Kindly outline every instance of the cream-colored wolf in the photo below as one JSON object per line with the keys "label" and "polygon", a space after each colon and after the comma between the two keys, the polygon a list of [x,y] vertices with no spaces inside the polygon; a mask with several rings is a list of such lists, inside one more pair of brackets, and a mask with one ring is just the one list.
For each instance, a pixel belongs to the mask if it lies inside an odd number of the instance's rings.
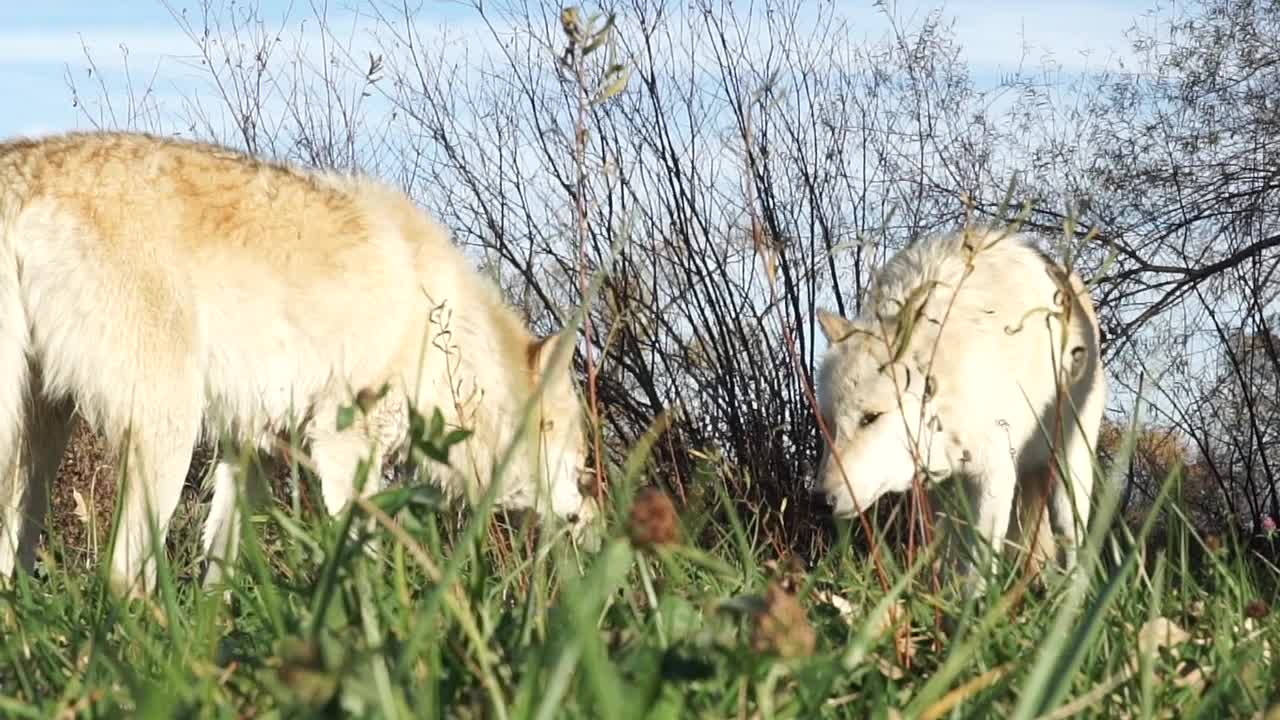
{"label": "cream-colored wolf", "polygon": [[[597,510],[578,487],[585,454],[579,402],[569,363],[575,332],[536,338],[438,225],[401,193],[363,176],[316,171],[261,161],[214,145],[129,133],[74,133],[0,144],[0,531],[0,574],[30,568],[52,481],[69,433],[74,408],[117,448],[128,446],[118,539],[110,562],[113,584],[135,592],[154,588],[149,522],[165,534],[201,432],[223,431],[265,449],[291,418],[306,418],[306,442],[328,511],[336,513],[354,496],[358,462],[371,459],[370,486],[374,486],[385,455],[403,451],[410,400],[426,413],[438,406],[447,423],[473,429],[473,436],[453,450],[441,484],[455,497],[475,498],[489,483],[498,456],[514,438],[519,441],[495,502],[587,523]],[[231,463],[215,465],[213,498],[202,536],[211,579],[236,550],[236,486]],[[392,390],[352,425],[340,430],[336,415],[363,388]],[[533,403],[526,435],[516,435],[525,403]]]}
{"label": "cream-colored wolf", "polygon": [[[1094,451],[1108,390],[1100,356],[1100,331],[1091,298],[1084,283],[1037,248],[1027,236],[1005,229],[972,228],[927,238],[906,247],[880,269],[869,288],[861,316],[851,321],[821,310],[817,317],[830,344],[817,381],[820,408],[835,445],[824,452],[817,482],[840,517],[864,510],[885,493],[907,491],[918,467],[930,481],[953,477],[964,481],[979,534],[989,546],[1002,550],[1002,539],[1029,541],[1039,563],[1052,548],[1050,528],[1065,539],[1063,563],[1070,570],[1090,515]],[[1070,471],[1050,487],[1050,467],[1062,461]],[[1040,529],[1034,538],[1023,538],[1029,522]]]}

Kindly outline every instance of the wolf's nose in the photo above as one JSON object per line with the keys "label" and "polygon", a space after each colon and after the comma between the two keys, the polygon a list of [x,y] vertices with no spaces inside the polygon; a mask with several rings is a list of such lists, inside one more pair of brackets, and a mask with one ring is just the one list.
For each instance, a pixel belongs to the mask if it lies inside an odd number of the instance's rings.
{"label": "wolf's nose", "polygon": [[566,521],[570,524],[577,524],[579,520],[579,516],[576,512],[566,516]]}
{"label": "wolf's nose", "polygon": [[836,507],[836,498],[834,493],[828,492],[820,488],[815,487],[810,492],[811,500],[819,505],[826,506],[832,508]]}

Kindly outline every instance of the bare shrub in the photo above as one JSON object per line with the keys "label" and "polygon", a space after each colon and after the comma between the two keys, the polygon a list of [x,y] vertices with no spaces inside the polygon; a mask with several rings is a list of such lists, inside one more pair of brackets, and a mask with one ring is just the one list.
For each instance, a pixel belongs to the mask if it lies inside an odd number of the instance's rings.
{"label": "bare shrub", "polygon": [[[1205,486],[1204,521],[1225,513],[1240,525],[1280,511],[1276,490],[1277,358],[1274,341],[1280,243],[1276,220],[1275,36],[1280,12],[1273,4],[1211,0],[1183,6],[1165,26],[1136,27],[1132,38],[1141,63],[1072,77],[1050,70],[1013,75],[992,91],[978,91],[940,11],[907,25],[887,10],[891,30],[865,42],[831,4],[770,0],[747,7],[715,1],[611,0],[579,9],[574,21],[608,33],[571,35],[559,4],[498,0],[469,6],[470,33],[426,25],[412,4],[365,2],[355,14],[324,9],[271,19],[254,3],[203,0],[195,11],[172,10],[193,46],[190,64],[200,81],[174,105],[162,105],[145,75],[114,105],[84,101],[96,88],[72,88],[94,124],[188,133],[311,165],[363,168],[396,181],[446,222],[539,328],[550,328],[583,299],[586,275],[602,278],[575,361],[589,383],[602,434],[601,465],[616,465],[659,416],[669,415],[650,462],[675,501],[695,511],[715,504],[717,483],[777,545],[817,552],[825,542],[823,517],[806,492],[821,443],[808,394],[821,345],[813,317],[817,305],[855,313],[869,273],[890,253],[918,235],[959,225],[968,202],[982,214],[994,214],[1014,179],[1013,205],[1029,204],[1031,228],[1103,239],[1071,250],[1073,265],[1094,287],[1116,407],[1130,407],[1140,391],[1155,407],[1158,423],[1182,434]],[[1009,91],[1014,99],[1003,112],[990,108]],[[1128,489],[1130,500],[1148,491],[1146,480]]]}

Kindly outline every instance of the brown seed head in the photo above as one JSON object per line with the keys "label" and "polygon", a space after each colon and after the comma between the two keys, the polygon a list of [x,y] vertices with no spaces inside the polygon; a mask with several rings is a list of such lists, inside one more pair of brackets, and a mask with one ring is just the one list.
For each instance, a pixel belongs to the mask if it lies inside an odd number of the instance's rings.
{"label": "brown seed head", "polygon": [[794,595],[788,593],[778,582],[770,582],[766,590],[764,607],[755,617],[751,643],[754,651],[774,654],[787,658],[812,655],[816,646],[816,634],[808,620],[806,612]]}
{"label": "brown seed head", "polygon": [[1254,619],[1260,619],[1266,616],[1269,612],[1269,608],[1264,600],[1258,599],[1254,599],[1247,604],[1244,609],[1244,613],[1246,617]]}
{"label": "brown seed head", "polygon": [[355,399],[356,403],[363,413],[368,414],[372,410],[379,399],[377,390],[371,387],[363,387],[358,392]]}
{"label": "brown seed head", "polygon": [[562,9],[560,19],[563,31],[568,39],[572,42],[578,42],[580,31],[580,25],[579,8],[575,6],[570,6]]}
{"label": "brown seed head", "polygon": [[678,514],[670,497],[662,490],[653,486],[647,486],[639,491],[634,498],[630,511],[628,530],[631,541],[637,547],[645,547],[675,543],[679,541],[680,529]]}

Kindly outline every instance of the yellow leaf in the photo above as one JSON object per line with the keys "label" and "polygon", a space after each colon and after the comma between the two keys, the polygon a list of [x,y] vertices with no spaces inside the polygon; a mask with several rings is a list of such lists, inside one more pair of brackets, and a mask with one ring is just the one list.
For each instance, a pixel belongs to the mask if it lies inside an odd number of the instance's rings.
{"label": "yellow leaf", "polygon": [[630,72],[630,68],[625,66],[615,66],[606,77],[605,82],[592,100],[591,104],[597,104],[614,96],[621,92],[626,86]]}
{"label": "yellow leaf", "polygon": [[75,516],[82,524],[89,525],[91,516],[88,506],[79,490],[73,489],[74,511]]}
{"label": "yellow leaf", "polygon": [[613,28],[615,20],[615,16],[611,13],[607,18],[603,27],[594,33],[590,41],[584,47],[582,53],[584,57],[590,54],[601,46],[607,38]]}

